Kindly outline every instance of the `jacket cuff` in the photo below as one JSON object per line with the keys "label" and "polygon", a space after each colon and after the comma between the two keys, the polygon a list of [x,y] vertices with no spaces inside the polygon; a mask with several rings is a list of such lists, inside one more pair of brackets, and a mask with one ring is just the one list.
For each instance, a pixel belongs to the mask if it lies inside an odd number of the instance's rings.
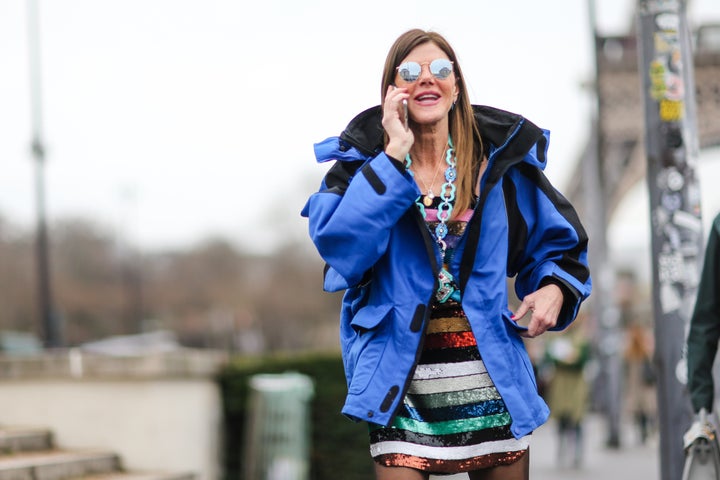
{"label": "jacket cuff", "polygon": [[386,154],[386,156],[390,159],[392,164],[397,168],[400,173],[404,173],[406,170],[405,163],[391,156]]}
{"label": "jacket cuff", "polygon": [[556,277],[551,277],[544,277],[540,283],[540,288],[552,284],[557,285],[560,289],[563,295],[563,304],[558,319],[560,321],[567,318],[571,315],[581,297],[580,292],[571,285],[560,278]]}

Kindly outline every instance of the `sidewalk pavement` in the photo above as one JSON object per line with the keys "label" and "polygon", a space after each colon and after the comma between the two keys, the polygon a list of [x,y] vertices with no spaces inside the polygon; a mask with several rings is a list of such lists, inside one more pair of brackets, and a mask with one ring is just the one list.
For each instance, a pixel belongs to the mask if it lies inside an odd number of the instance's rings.
{"label": "sidewalk pavement", "polygon": [[540,428],[533,434],[530,450],[530,479],[535,480],[558,480],[571,479],[598,480],[640,478],[651,480],[660,478],[659,444],[657,435],[651,436],[645,444],[641,444],[638,433],[634,430],[631,422],[627,422],[621,433],[621,448],[610,449],[605,446],[606,434],[605,419],[599,415],[589,415],[583,424],[585,440],[582,465],[578,468],[558,465],[556,426],[552,420]]}
{"label": "sidewalk pavement", "polygon": [[[583,424],[585,441],[582,465],[578,468],[559,465],[557,447],[556,426],[553,419],[533,433],[530,445],[530,480],[537,480],[609,480],[622,480],[632,478],[640,478],[651,480],[660,479],[659,449],[657,436],[652,436],[644,445],[640,444],[639,437],[629,422],[625,425],[621,439],[621,448],[609,449],[604,445],[606,435],[605,420],[601,415],[590,414]],[[430,476],[434,480],[466,480],[468,475],[454,475],[441,477]]]}

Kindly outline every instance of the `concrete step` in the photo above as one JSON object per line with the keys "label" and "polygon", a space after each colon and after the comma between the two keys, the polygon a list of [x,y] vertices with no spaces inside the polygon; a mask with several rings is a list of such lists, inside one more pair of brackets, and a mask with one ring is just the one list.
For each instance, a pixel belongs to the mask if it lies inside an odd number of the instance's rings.
{"label": "concrete step", "polygon": [[105,474],[94,475],[83,477],[82,480],[195,480],[195,475],[188,473],[149,472],[117,472]]}
{"label": "concrete step", "polygon": [[5,454],[9,454],[26,451],[37,451],[52,449],[52,435],[50,430],[32,427],[0,427],[0,459]]}
{"label": "concrete step", "polygon": [[95,474],[104,474],[120,471],[120,464],[118,456],[114,453],[103,450],[77,450],[71,451],[53,450],[40,452],[26,452],[0,457],[0,480],[59,480],[76,479]]}

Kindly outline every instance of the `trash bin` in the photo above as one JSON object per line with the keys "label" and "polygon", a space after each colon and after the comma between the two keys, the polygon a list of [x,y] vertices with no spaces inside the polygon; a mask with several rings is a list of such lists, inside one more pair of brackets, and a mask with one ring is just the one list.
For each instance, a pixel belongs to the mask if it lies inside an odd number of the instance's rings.
{"label": "trash bin", "polygon": [[293,372],[278,374],[258,374],[250,378],[249,384],[250,388],[245,436],[244,461],[245,480],[307,480],[309,476],[310,428],[309,413],[309,404],[314,392],[313,383],[310,377]]}

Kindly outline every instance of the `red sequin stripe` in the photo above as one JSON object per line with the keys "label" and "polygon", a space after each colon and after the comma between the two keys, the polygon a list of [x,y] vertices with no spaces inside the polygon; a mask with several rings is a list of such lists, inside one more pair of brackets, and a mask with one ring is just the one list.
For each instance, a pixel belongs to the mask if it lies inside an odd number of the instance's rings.
{"label": "red sequin stripe", "polygon": [[416,469],[421,471],[437,473],[459,473],[466,472],[503,465],[510,465],[523,457],[527,450],[515,451],[489,454],[473,458],[460,460],[443,460],[422,458],[410,455],[397,453],[380,455],[374,459],[377,463],[389,467],[406,467]]}
{"label": "red sequin stripe", "polygon": [[468,331],[466,332],[455,332],[431,334],[427,335],[425,342],[424,348],[428,349],[459,348],[478,345],[472,332]]}

